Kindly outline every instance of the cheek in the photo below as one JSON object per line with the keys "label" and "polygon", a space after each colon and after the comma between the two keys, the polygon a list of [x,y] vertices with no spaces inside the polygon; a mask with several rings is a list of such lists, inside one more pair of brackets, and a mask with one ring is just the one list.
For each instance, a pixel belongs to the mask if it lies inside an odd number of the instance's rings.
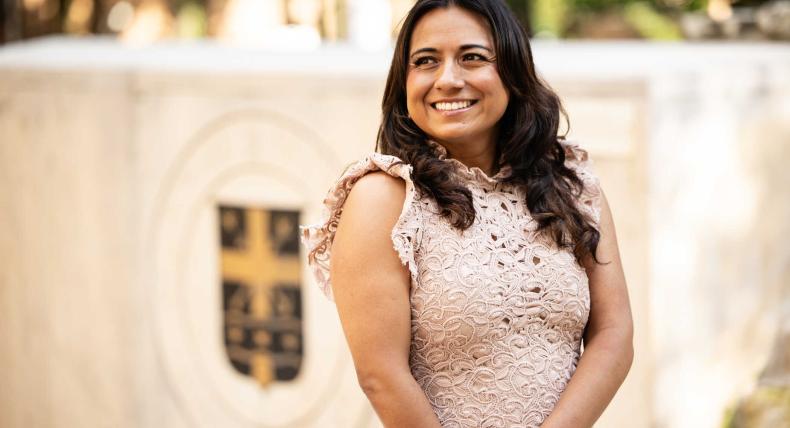
{"label": "cheek", "polygon": [[484,83],[488,95],[487,97],[490,105],[495,109],[504,112],[509,101],[509,95],[498,75],[494,72],[493,74],[488,76]]}
{"label": "cheek", "polygon": [[421,104],[426,94],[426,89],[429,85],[426,84],[426,80],[425,78],[414,73],[410,73],[407,78],[406,85],[406,90],[407,104],[417,106]]}

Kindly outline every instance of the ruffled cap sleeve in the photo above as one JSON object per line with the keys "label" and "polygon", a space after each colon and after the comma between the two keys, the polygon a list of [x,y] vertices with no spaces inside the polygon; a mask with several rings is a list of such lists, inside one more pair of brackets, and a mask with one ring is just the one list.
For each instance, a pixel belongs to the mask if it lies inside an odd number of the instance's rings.
{"label": "ruffled cap sleeve", "polygon": [[581,210],[590,215],[597,226],[600,222],[601,210],[601,191],[599,179],[595,173],[593,167],[593,163],[587,150],[583,149],[577,142],[562,140],[561,143],[565,151],[566,160],[565,162],[566,166],[575,171],[584,184],[584,189],[579,200],[579,206]]}
{"label": "ruffled cap sleeve", "polygon": [[416,197],[416,191],[411,177],[412,167],[396,157],[377,153],[372,153],[351,165],[330,188],[323,202],[323,213],[318,224],[300,226],[302,244],[306,247],[308,265],[318,285],[329,300],[333,300],[330,276],[330,262],[332,245],[344,204],[354,184],[365,174],[376,171],[382,171],[394,177],[402,178],[406,184],[406,196],[402,211],[391,233],[393,246],[403,264],[407,266],[413,279],[417,273],[414,259],[414,252],[419,238],[421,217],[417,204],[413,203]]}

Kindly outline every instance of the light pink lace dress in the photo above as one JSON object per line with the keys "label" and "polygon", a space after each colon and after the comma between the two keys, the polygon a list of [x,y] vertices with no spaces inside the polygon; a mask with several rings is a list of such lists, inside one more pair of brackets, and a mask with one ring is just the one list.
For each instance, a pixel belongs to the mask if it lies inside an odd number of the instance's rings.
{"label": "light pink lace dress", "polygon": [[[462,234],[439,216],[436,204],[428,198],[421,198],[411,179],[411,166],[399,163],[395,157],[373,153],[351,166],[331,188],[325,201],[324,218],[319,224],[302,228],[302,239],[308,250],[308,261],[321,289],[331,299],[329,264],[332,242],[343,204],[356,180],[368,172],[381,170],[405,180],[407,195],[401,215],[391,234],[394,248],[411,273],[411,339],[410,365],[413,376],[424,391],[443,427],[538,427],[551,412],[575,370],[580,355],[581,337],[589,316],[590,304],[587,274],[570,252],[558,250],[553,243],[535,232],[536,224],[526,207],[524,190],[515,186],[499,183],[511,170],[506,165],[495,177],[488,177],[480,168],[468,168],[455,159],[447,159],[445,148],[433,143],[441,159],[455,164],[457,175],[467,184],[473,195],[476,217],[473,225]],[[576,171],[586,186],[578,204],[597,221],[600,216],[600,191],[597,179],[590,168],[587,152],[574,143],[564,142],[568,166]]]}

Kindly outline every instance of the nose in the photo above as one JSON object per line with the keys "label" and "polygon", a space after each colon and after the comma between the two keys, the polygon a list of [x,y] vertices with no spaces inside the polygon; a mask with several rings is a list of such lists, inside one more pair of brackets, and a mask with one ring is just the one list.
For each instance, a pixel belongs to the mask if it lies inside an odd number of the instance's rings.
{"label": "nose", "polygon": [[440,67],[439,74],[435,82],[434,87],[439,90],[454,89],[458,89],[463,88],[464,84],[465,84],[463,78],[462,71],[455,61],[445,61],[443,65]]}

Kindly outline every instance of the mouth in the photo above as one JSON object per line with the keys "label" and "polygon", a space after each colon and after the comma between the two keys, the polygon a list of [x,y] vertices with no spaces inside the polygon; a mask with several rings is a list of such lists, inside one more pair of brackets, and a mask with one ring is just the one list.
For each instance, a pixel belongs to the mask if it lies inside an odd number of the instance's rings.
{"label": "mouth", "polygon": [[464,101],[442,102],[437,102],[429,104],[436,110],[443,112],[452,112],[465,110],[477,103],[477,100],[462,100]]}

